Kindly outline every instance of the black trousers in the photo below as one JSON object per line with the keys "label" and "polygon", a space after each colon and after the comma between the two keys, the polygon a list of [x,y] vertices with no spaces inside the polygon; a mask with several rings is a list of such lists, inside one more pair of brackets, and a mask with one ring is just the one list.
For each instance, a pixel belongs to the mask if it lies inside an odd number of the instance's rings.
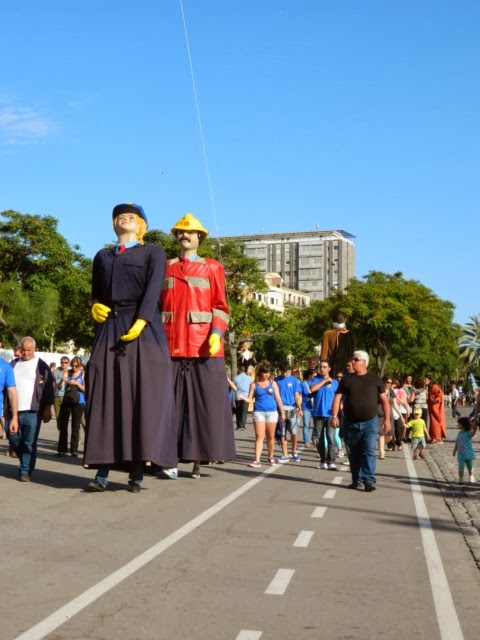
{"label": "black trousers", "polygon": [[237,429],[244,429],[246,424],[248,411],[248,403],[242,400],[235,400],[235,405],[236,425]]}
{"label": "black trousers", "polygon": [[60,406],[59,419],[59,430],[58,453],[66,453],[68,450],[68,426],[70,415],[72,419],[72,428],[70,446],[70,453],[74,454],[78,454],[80,428],[81,424],[81,420],[84,413],[84,404],[79,404],[69,407],[63,404]]}

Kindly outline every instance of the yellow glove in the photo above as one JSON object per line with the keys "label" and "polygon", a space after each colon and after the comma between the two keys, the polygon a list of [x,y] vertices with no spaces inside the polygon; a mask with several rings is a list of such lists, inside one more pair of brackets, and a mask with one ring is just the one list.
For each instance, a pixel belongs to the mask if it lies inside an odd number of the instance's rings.
{"label": "yellow glove", "polygon": [[147,323],[146,321],[141,319],[137,319],[133,325],[128,332],[128,333],[121,336],[121,340],[127,342],[131,341],[139,337],[140,334],[146,325]]}
{"label": "yellow glove", "polygon": [[219,351],[221,344],[221,338],[219,334],[215,333],[211,333],[209,337],[209,352],[211,356],[213,356]]}
{"label": "yellow glove", "polygon": [[93,318],[97,323],[101,323],[105,322],[111,310],[109,307],[100,303],[94,303],[91,309],[91,313]]}

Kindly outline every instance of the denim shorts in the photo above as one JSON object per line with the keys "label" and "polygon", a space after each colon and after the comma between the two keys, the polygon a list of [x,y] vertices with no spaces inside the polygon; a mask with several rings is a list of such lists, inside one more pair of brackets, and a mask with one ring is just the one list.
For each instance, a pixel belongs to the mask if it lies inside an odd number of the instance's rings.
{"label": "denim shorts", "polygon": [[426,446],[425,437],[417,438],[419,437],[415,438],[412,438],[412,449],[413,451],[417,449],[425,449]]}
{"label": "denim shorts", "polygon": [[253,414],[253,420],[254,422],[277,423],[278,419],[278,411],[254,411]]}

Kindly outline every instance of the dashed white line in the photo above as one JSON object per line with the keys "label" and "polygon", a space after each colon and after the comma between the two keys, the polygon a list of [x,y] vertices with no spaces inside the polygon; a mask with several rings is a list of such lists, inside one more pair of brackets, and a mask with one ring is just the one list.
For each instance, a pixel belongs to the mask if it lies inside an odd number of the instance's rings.
{"label": "dashed white line", "polygon": [[411,479],[411,486],[417,518],[419,524],[422,541],[432,592],[440,634],[441,640],[463,640],[463,635],[441,558],[432,526],[414,465],[412,461],[409,446],[403,448],[408,472]]}
{"label": "dashed white line", "polygon": [[343,481],[343,476],[335,476],[332,481],[332,484],[337,485],[341,484]]}
{"label": "dashed white line", "polygon": [[310,531],[302,530],[298,535],[293,545],[295,547],[307,547],[311,540],[314,534],[314,531]]}
{"label": "dashed white line", "polygon": [[241,630],[239,634],[237,635],[236,640],[260,640],[262,633],[261,631],[247,630]]}
{"label": "dashed white line", "polygon": [[288,569],[279,569],[271,582],[267,588],[264,594],[271,595],[283,595],[288,587],[289,584],[296,570]]}
{"label": "dashed white line", "polygon": [[323,517],[327,509],[327,507],[320,506],[315,508],[311,516],[313,518],[319,518]]}
{"label": "dashed white line", "polygon": [[325,499],[332,499],[334,498],[336,494],[336,490],[334,490],[330,489],[326,491],[323,497]]}

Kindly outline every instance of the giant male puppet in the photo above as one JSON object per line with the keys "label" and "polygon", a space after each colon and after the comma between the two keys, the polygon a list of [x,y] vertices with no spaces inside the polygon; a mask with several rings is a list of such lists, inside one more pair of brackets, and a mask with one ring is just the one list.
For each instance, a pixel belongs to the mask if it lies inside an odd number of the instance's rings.
{"label": "giant male puppet", "polygon": [[[200,479],[200,462],[220,461],[235,458],[235,451],[232,417],[224,359],[224,345],[223,336],[228,324],[229,314],[225,290],[225,276],[223,267],[217,260],[198,257],[198,246],[209,234],[192,214],[188,213],[170,230],[177,240],[180,250],[180,256],[168,261],[167,272],[162,295],[162,314],[174,370],[175,401],[178,424],[178,453],[180,461],[193,462],[192,478]],[[165,468],[161,471],[164,477],[175,479],[178,474],[176,468]]]}

